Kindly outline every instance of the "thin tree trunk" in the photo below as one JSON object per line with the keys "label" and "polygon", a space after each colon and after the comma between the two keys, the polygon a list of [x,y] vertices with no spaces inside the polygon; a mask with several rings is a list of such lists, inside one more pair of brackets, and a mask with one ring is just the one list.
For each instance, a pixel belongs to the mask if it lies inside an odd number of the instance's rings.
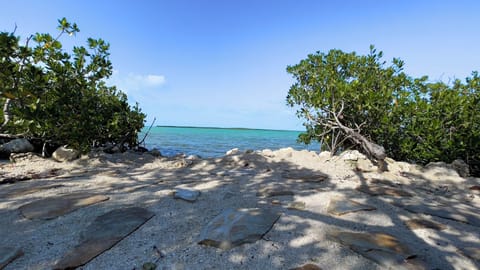
{"label": "thin tree trunk", "polygon": [[9,98],[8,97],[5,101],[3,108],[3,109],[4,123],[3,121],[1,128],[0,126],[0,131],[3,131],[4,129],[11,119],[10,108],[11,99]]}

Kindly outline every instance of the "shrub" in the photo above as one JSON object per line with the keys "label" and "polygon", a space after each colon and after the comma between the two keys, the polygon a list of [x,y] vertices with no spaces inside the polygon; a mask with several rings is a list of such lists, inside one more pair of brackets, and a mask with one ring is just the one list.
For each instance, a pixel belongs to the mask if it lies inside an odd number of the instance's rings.
{"label": "shrub", "polygon": [[479,110],[480,78],[477,71],[463,81],[457,80],[450,84],[439,82],[429,82],[428,77],[412,78],[403,72],[403,61],[394,58],[389,66],[382,60],[383,54],[371,46],[369,55],[359,55],[338,50],[331,50],[327,53],[318,52],[309,56],[296,65],[287,67],[287,72],[293,75],[295,82],[290,88],[287,98],[287,104],[297,109],[297,115],[305,120],[306,132],[300,135],[299,140],[306,143],[316,140],[320,142],[323,150],[335,152],[348,148],[360,148],[356,141],[340,127],[342,125],[357,132],[369,140],[384,147],[386,154],[396,159],[424,164],[430,161],[441,161],[450,162],[457,158],[464,159],[477,174],[480,157],[480,121]]}
{"label": "shrub", "polygon": [[3,119],[0,131],[11,134],[21,134],[27,137],[40,138],[43,142],[58,145],[66,144],[87,152],[92,146],[99,146],[107,144],[124,144],[131,146],[136,145],[138,132],[143,127],[145,116],[137,105],[131,107],[128,103],[126,95],[114,87],[107,86],[105,80],[111,76],[113,68],[109,58],[109,44],[101,39],[88,38],[87,47],[75,46],[72,53],[65,52],[59,40],[64,34],[73,35],[79,31],[77,24],[71,24],[64,18],[59,21],[59,35],[55,38],[48,34],[37,34],[26,39],[25,45],[20,44],[20,39],[12,33],[2,32],[0,36],[0,104],[3,108],[1,115]]}

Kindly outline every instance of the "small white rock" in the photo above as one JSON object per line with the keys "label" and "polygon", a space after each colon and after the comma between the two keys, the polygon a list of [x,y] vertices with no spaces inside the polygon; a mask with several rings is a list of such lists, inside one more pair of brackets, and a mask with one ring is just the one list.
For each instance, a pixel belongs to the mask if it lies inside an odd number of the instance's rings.
{"label": "small white rock", "polygon": [[62,146],[58,148],[57,148],[52,155],[52,158],[57,161],[60,162],[71,161],[76,159],[79,157],[80,153],[79,151],[74,149],[68,148],[66,146]]}
{"label": "small white rock", "polygon": [[227,155],[233,155],[238,153],[239,151],[239,149],[238,148],[234,148],[232,149],[227,151],[226,154]]}

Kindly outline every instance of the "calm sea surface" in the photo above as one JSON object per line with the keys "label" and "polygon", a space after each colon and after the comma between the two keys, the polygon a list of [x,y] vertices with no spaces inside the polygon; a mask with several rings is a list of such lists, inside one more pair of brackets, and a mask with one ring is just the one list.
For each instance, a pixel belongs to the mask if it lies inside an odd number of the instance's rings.
{"label": "calm sea surface", "polygon": [[[225,152],[233,148],[238,148],[242,151],[249,149],[256,150],[270,149],[274,150],[286,147],[290,147],[300,150],[305,149],[319,151],[319,144],[304,145],[296,142],[298,135],[302,132],[296,131],[266,130],[252,129],[236,129],[214,128],[180,127],[152,127],[145,141],[146,147],[149,149],[157,148],[165,156],[172,156],[181,153],[198,155],[202,157],[218,157],[224,155]],[[147,129],[146,127],[139,136],[142,139]]]}

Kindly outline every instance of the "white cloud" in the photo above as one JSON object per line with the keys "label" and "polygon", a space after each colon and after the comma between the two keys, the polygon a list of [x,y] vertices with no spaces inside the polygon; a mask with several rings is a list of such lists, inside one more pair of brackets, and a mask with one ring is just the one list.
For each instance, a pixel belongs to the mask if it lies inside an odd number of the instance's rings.
{"label": "white cloud", "polygon": [[129,94],[137,93],[142,92],[148,90],[157,89],[161,87],[166,83],[166,79],[164,75],[150,74],[146,75],[131,73],[124,75],[118,70],[114,70],[112,75],[108,81],[108,84],[117,86],[117,88]]}
{"label": "white cloud", "polygon": [[141,78],[142,80],[146,82],[146,84],[153,86],[159,86],[164,84],[166,80],[165,81],[165,76],[161,75],[148,75],[144,77],[146,78]]}

